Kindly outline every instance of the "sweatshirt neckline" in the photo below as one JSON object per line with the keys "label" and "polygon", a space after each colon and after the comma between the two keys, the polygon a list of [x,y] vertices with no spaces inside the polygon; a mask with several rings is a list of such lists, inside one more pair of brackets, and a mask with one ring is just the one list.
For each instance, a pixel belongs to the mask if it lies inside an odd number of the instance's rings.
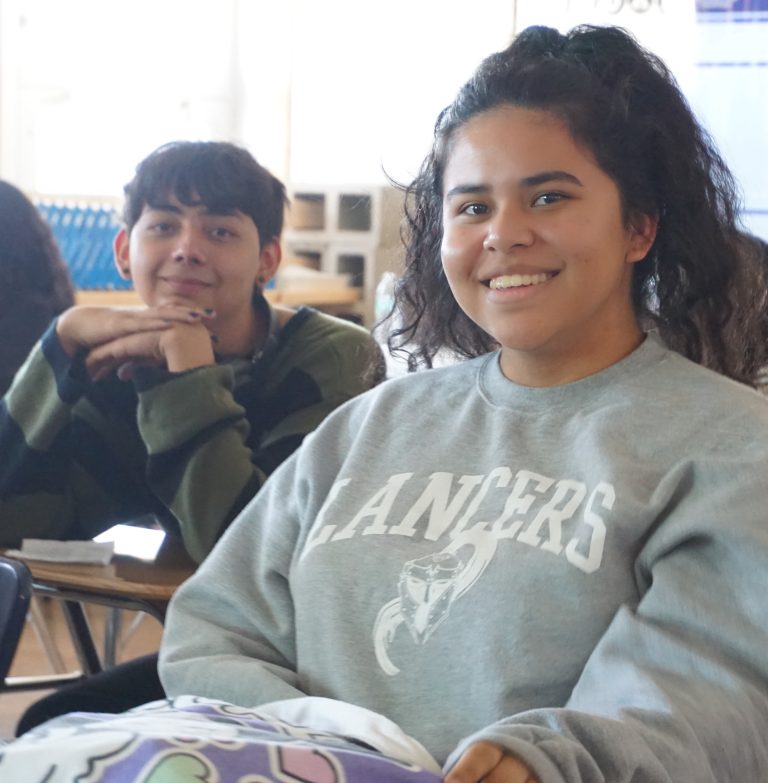
{"label": "sweatshirt neckline", "polygon": [[530,387],[520,385],[503,376],[500,365],[500,351],[488,355],[479,369],[478,381],[481,394],[493,405],[543,413],[554,406],[586,405],[594,402],[617,384],[637,376],[664,358],[669,352],[654,332],[647,334],[641,345],[621,360],[598,372],[576,381],[552,387]]}

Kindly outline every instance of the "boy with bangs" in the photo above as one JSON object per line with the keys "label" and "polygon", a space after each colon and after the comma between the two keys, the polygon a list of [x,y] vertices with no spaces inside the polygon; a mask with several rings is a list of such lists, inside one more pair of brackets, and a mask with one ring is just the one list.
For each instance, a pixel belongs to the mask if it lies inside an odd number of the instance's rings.
{"label": "boy with bangs", "polygon": [[133,308],[76,306],[66,311],[49,327],[0,405],[0,546],[17,546],[22,538],[89,539],[115,524],[149,516],[180,538],[191,556],[200,563],[223,532],[271,473],[332,410],[378,382],[381,353],[366,329],[306,307],[295,310],[268,304],[262,289],[275,274],[281,260],[280,238],[286,201],[285,186],[242,148],[223,142],[174,142],[159,148],[138,165],[134,179],[125,188],[124,224],[114,241],[117,271],[133,284],[144,306]]}

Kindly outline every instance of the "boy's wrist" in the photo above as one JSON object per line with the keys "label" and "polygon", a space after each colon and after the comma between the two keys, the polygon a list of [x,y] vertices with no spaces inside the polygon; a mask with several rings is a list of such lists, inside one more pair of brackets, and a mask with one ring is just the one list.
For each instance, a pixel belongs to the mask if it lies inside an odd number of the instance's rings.
{"label": "boy's wrist", "polygon": [[200,367],[209,366],[216,363],[210,337],[206,331],[194,330],[177,330],[171,329],[161,337],[161,341],[168,371],[173,372],[182,372]]}

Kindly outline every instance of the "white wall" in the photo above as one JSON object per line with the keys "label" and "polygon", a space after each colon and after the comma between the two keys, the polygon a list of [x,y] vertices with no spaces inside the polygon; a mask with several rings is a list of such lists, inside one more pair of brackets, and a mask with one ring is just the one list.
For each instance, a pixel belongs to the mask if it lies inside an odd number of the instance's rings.
{"label": "white wall", "polygon": [[130,175],[134,164],[159,143],[175,138],[225,137],[231,133],[234,65],[230,50],[234,20],[233,0],[198,0],[193,4],[180,0],[132,0],[128,3],[93,0],[2,0],[3,47],[1,56],[3,144],[0,159],[3,175],[30,190],[49,193],[113,194]]}
{"label": "white wall", "polygon": [[323,183],[331,174],[338,183],[384,182],[382,168],[399,180],[413,176],[430,143],[435,118],[484,56],[510,43],[514,25],[514,2],[507,0],[394,0],[378,3],[355,0],[301,0],[292,27],[293,70],[291,132],[291,178],[298,182]]}
{"label": "white wall", "polygon": [[0,175],[34,193],[118,196],[137,162],[160,143],[177,138],[229,139],[243,144],[280,177],[296,185],[374,185],[386,182],[384,170],[398,180],[410,179],[428,148],[435,116],[485,55],[508,44],[514,30],[536,23],[567,29],[580,22],[621,24],[669,62],[698,113],[715,136],[745,190],[745,222],[750,229],[768,238],[768,67],[768,12],[756,13],[748,24],[721,14],[717,24],[703,24],[695,0],[445,0],[39,0],[0,0]]}
{"label": "white wall", "polygon": [[279,176],[300,183],[378,184],[385,181],[382,165],[394,176],[410,177],[427,148],[435,115],[484,55],[507,44],[513,30],[514,2],[505,0],[390,0],[380,3],[343,0],[0,0],[0,174],[31,192],[117,196],[137,161],[164,141],[180,138],[226,138],[244,144]]}

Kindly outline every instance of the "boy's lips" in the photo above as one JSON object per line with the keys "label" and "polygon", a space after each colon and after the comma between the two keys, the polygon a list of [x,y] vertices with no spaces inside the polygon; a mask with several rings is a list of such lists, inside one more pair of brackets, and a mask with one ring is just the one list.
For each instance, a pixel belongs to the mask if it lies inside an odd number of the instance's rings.
{"label": "boy's lips", "polygon": [[211,287],[210,283],[196,278],[178,277],[162,277],[161,280],[170,288],[177,293],[188,294],[198,292]]}
{"label": "boy's lips", "polygon": [[160,278],[165,282],[176,285],[194,285],[204,287],[209,287],[211,284],[204,280],[194,278],[170,276],[162,277]]}

